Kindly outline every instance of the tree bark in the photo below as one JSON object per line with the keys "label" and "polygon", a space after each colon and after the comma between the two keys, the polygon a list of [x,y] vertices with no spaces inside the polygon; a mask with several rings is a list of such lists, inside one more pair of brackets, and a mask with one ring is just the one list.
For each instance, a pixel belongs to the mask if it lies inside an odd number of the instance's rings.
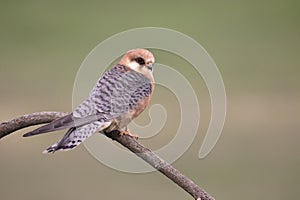
{"label": "tree bark", "polygon": [[[120,135],[118,131],[114,131],[110,132],[105,132],[106,136],[118,142],[141,158],[174,182],[180,187],[190,194],[194,199],[199,200],[214,200],[214,198],[209,194],[197,185],[191,180],[176,169],[174,167],[163,160],[146,147],[138,142],[136,139],[127,135]],[[35,125],[47,123],[64,116],[69,113],[63,112],[38,112],[36,113],[28,114],[21,116],[15,118],[4,122],[0,124],[0,139],[8,135],[13,132],[23,128]]]}

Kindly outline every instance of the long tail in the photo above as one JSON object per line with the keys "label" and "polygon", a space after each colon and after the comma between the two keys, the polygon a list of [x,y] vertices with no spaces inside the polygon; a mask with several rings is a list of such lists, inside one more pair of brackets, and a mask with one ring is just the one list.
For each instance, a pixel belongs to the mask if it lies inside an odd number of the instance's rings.
{"label": "long tail", "polygon": [[101,130],[109,126],[110,122],[100,123],[102,122],[97,121],[92,123],[75,128],[70,128],[68,131],[60,141],[54,144],[44,151],[42,152],[44,153],[48,153],[53,152],[53,153],[58,150],[61,150],[66,151],[74,148],[84,141],[85,140],[90,136],[96,132]]}

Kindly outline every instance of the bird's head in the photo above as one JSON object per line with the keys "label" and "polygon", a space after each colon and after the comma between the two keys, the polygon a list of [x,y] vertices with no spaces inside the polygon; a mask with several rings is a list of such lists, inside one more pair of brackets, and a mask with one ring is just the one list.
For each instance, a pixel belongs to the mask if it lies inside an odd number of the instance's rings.
{"label": "bird's head", "polygon": [[131,68],[131,69],[143,74],[146,75],[152,72],[153,68],[153,64],[155,60],[153,54],[149,51],[145,49],[134,49],[129,51],[124,55],[119,63],[120,64],[128,67]]}

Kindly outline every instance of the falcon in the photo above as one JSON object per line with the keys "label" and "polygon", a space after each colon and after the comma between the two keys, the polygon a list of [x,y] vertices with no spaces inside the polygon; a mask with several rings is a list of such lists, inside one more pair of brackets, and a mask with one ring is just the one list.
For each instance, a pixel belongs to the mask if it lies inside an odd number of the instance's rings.
{"label": "falcon", "polygon": [[123,56],[118,64],[107,71],[102,75],[92,90],[89,97],[80,104],[73,112],[50,123],[25,134],[22,136],[26,137],[45,133],[65,129],[69,129],[61,140],[46,149],[43,153],[48,153],[60,150],[68,150],[73,149],[94,133],[109,129],[109,131],[115,130],[119,130],[121,135],[126,134],[136,138],[138,136],[131,134],[128,128],[128,124],[142,112],[149,103],[154,90],[154,79],[152,74],[153,68],[153,64],[155,60],[153,54],[149,51],[145,49],[134,49],[129,51]]}

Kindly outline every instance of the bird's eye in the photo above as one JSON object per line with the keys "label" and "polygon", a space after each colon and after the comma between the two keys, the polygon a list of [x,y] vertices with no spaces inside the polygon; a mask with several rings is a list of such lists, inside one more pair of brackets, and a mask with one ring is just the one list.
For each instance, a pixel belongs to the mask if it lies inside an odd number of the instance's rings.
{"label": "bird's eye", "polygon": [[138,64],[143,65],[145,65],[145,60],[143,58],[139,57],[138,56],[135,60]]}

